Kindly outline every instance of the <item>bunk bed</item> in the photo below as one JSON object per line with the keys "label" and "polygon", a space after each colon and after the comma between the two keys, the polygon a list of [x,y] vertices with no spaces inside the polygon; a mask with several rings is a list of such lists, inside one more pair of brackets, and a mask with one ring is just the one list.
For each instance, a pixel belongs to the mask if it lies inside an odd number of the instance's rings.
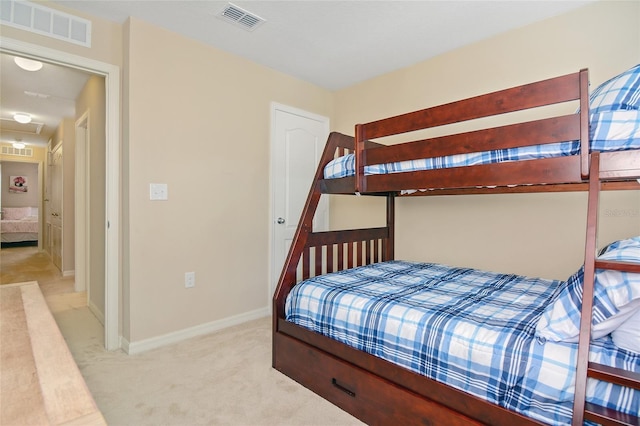
{"label": "bunk bed", "polygon": [[[640,319],[640,236],[609,244],[596,257],[598,201],[601,190],[640,190],[640,69],[639,65],[602,84],[590,97],[587,70],[355,126],[355,137],[333,132],[328,139],[273,298],[273,367],[369,424],[582,424],[586,422],[640,425],[640,350],[624,343]],[[584,266],[566,281],[541,280],[427,263],[406,262],[394,259],[395,198],[460,194],[588,191],[588,203]],[[373,228],[314,232],[312,222],[321,194],[352,194],[386,197],[386,226]],[[462,122],[474,124],[472,130],[430,135],[428,130]],[[616,298],[601,288],[613,278],[628,299]],[[569,102],[578,105],[577,113],[558,114],[552,106]],[[507,117],[505,125],[482,124],[482,118]],[[517,332],[503,335],[504,326],[512,326]],[[620,328],[619,340],[612,337]]]}

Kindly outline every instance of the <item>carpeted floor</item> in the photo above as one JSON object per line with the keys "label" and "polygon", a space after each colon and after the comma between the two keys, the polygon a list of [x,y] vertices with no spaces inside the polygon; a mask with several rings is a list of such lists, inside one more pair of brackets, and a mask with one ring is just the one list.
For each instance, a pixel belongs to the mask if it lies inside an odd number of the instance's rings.
{"label": "carpeted floor", "polygon": [[36,246],[16,246],[14,247],[2,247],[0,250],[0,284],[6,284],[30,281],[48,282],[58,280],[61,276],[59,271],[50,260],[50,257],[44,252],[40,252]]}
{"label": "carpeted floor", "polygon": [[0,249],[1,284],[13,278],[21,281],[38,280],[50,308],[97,404],[109,425],[362,425],[359,421],[280,373],[271,368],[271,318],[264,318],[208,335],[195,338],[170,346],[131,356],[120,351],[108,352],[103,348],[104,337],[103,328],[86,306],[86,293],[73,293],[73,280],[61,277],[59,271],[47,262],[48,257],[33,247]]}

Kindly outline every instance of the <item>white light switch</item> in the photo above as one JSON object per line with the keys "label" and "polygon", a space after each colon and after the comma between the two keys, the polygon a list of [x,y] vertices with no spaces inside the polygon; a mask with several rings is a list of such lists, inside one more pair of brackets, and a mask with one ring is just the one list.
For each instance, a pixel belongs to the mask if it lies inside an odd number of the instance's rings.
{"label": "white light switch", "polygon": [[150,186],[150,200],[167,200],[168,198],[168,189],[167,184],[161,184],[151,183]]}

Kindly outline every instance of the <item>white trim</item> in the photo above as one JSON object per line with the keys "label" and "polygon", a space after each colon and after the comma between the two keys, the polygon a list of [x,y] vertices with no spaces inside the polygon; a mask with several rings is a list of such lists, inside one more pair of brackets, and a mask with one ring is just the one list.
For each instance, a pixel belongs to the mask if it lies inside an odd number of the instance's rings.
{"label": "white trim", "polygon": [[74,277],[75,275],[75,270],[66,270],[62,272],[62,276],[65,277]]}
{"label": "white trim", "polygon": [[119,180],[121,164],[120,159],[120,68],[115,65],[32,44],[0,36],[0,52],[9,53],[83,70],[105,77],[106,101],[106,143],[107,147],[106,160],[106,218],[109,225],[105,232],[106,247],[105,266],[105,346],[107,350],[119,349],[121,340],[119,328],[120,316],[119,312],[120,270],[120,193]]}
{"label": "white trim", "polygon": [[[274,260],[275,245],[274,228],[276,220],[276,216],[274,198],[274,166],[276,151],[275,135],[276,129],[276,111],[282,111],[291,114],[300,116],[323,123],[325,132],[328,136],[330,133],[330,118],[276,102],[271,102],[270,109],[270,121],[271,125],[270,136],[270,165],[269,170],[270,215],[269,238],[270,243],[269,247],[268,266],[268,279],[267,304],[271,313],[273,305],[272,301],[273,295],[279,279],[280,271],[275,270]],[[324,229],[329,229],[329,214],[326,214],[326,221],[323,225]],[[327,211],[329,211],[329,200],[327,200]]]}
{"label": "white trim", "polygon": [[[75,133],[76,137],[75,150],[75,199],[74,203],[75,211],[75,239],[74,244],[75,260],[74,264],[77,272],[74,284],[74,288],[76,292],[87,291],[87,300],[90,300],[90,289],[87,285],[88,281],[88,258],[86,254],[89,246],[88,243],[89,236],[87,226],[88,212],[89,210],[87,192],[90,175],[88,172],[89,168],[88,159],[88,130],[90,115],[88,108],[75,123]],[[85,133],[81,144],[78,137],[79,136],[80,132]]]}
{"label": "white trim", "polygon": [[44,178],[44,165],[42,161],[38,161],[38,181],[39,185],[38,194],[38,251],[43,251],[44,247],[43,241],[44,233],[43,231],[45,226],[44,219]]}
{"label": "white trim", "polygon": [[265,307],[257,310],[211,322],[147,339],[135,342],[130,342],[123,338],[122,341],[122,348],[127,354],[132,355],[176,343],[195,337],[222,330],[237,325],[269,316],[269,309]]}

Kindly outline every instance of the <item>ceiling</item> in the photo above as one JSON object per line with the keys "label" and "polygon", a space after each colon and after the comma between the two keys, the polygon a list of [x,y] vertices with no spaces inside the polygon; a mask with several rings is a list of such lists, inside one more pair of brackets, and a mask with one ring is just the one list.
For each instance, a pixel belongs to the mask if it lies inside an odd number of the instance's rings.
{"label": "ceiling", "polygon": [[[51,0],[72,12],[76,10],[100,18],[120,23],[132,16],[330,90],[339,90],[385,73],[406,67],[459,47],[581,7],[596,0],[448,0],[403,1],[399,0],[351,1],[310,0],[288,1],[233,1],[233,5],[266,21],[251,31],[223,19],[218,15],[228,5],[228,1],[198,0],[139,0],[135,1],[101,0]],[[53,131],[72,103],[88,76],[80,72],[48,64],[41,71],[30,73],[18,70],[7,55],[2,55],[1,94],[0,114],[3,120],[17,111],[28,112],[44,124],[44,132]],[[24,91],[50,95],[47,99],[27,96]],[[2,141],[11,141],[14,136],[1,129]]]}
{"label": "ceiling", "polygon": [[[14,61],[15,56],[2,53],[0,57],[0,92],[1,96],[0,109],[0,141],[5,142],[10,142],[20,141],[30,146],[46,146],[56,129],[64,118],[75,117],[75,100],[89,78],[89,74],[73,69],[51,64],[44,63],[41,70],[32,72],[21,69]],[[17,112],[29,113],[32,117],[32,122],[27,124],[21,124],[14,121],[12,117]]]}

